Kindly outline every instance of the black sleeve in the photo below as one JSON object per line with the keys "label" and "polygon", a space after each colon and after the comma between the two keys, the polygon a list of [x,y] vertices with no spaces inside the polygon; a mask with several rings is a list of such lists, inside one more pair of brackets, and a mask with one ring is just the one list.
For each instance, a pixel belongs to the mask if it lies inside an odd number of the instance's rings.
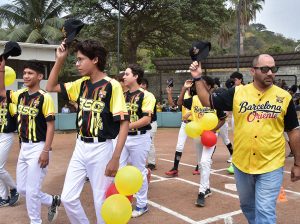
{"label": "black sleeve", "polygon": [[6,93],[7,103],[12,103],[12,98],[11,100],[10,91],[12,90],[6,90]]}
{"label": "black sleeve", "polygon": [[217,110],[217,118],[218,116],[219,120],[222,120],[226,118],[227,116],[227,114],[222,110]]}
{"label": "black sleeve", "polygon": [[235,88],[230,88],[228,90],[218,94],[216,93],[211,94],[210,96],[210,100],[211,108],[218,110],[225,111],[232,111],[233,105],[233,99],[235,91]]}
{"label": "black sleeve", "polygon": [[192,104],[192,98],[187,98],[189,99],[184,99],[183,104],[184,107],[190,110],[191,110]]}
{"label": "black sleeve", "polygon": [[66,89],[64,85],[64,83],[58,83],[60,84],[61,92],[63,99],[69,101],[69,99]]}
{"label": "black sleeve", "polygon": [[297,115],[294,104],[292,98],[287,109],[287,112],[284,118],[284,128],[286,132],[290,131],[299,126],[299,124],[298,120]]}

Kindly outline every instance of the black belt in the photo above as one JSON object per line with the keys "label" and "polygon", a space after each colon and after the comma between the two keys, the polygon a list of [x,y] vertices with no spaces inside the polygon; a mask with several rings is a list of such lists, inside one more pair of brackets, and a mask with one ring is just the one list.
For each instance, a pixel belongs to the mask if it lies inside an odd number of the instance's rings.
{"label": "black belt", "polygon": [[138,131],[132,132],[128,132],[128,135],[132,135],[130,136],[135,135],[140,135],[145,134],[148,132],[145,130],[143,131]]}
{"label": "black belt", "polygon": [[39,140],[35,140],[35,141],[27,139],[21,138],[21,142],[28,143],[37,143],[42,141]]}
{"label": "black belt", "polygon": [[79,139],[84,142],[87,143],[92,143],[105,142],[107,139],[99,137],[84,137],[80,135],[77,134],[77,139]]}

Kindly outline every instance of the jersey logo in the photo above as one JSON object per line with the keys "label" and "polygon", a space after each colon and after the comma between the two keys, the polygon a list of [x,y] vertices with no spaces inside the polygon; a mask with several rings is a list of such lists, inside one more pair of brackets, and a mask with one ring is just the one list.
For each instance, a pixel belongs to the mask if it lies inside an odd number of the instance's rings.
{"label": "jersey logo", "polygon": [[34,107],[37,107],[40,103],[39,99],[36,99],[36,101],[35,99],[33,103]]}
{"label": "jersey logo", "polygon": [[107,91],[106,93],[105,88],[105,87],[103,88],[99,91],[99,92],[98,96],[102,99],[104,99],[106,96]]}
{"label": "jersey logo", "polygon": [[26,106],[19,104],[18,107],[18,113],[21,115],[26,115],[30,116],[35,117],[38,115],[39,110],[37,108],[33,108],[25,105]]}
{"label": "jersey logo", "polygon": [[276,102],[281,103],[283,103],[283,101],[285,97],[282,97],[276,96]]}
{"label": "jersey logo", "polygon": [[0,126],[2,126],[2,125],[6,126],[7,124],[8,123],[6,118],[4,117],[2,118],[0,118]]}
{"label": "jersey logo", "polygon": [[126,105],[126,107],[128,111],[130,114],[130,122],[134,122],[138,120],[139,120],[139,118],[137,114],[137,113],[139,106],[137,103],[133,103],[127,102]]}
{"label": "jersey logo", "polygon": [[84,111],[91,111],[97,113],[101,113],[103,110],[105,106],[104,102],[97,100],[90,99],[80,98],[80,109]]}
{"label": "jersey logo", "polygon": [[196,113],[198,118],[202,118],[203,117],[205,113],[215,113],[215,110],[207,107],[203,107],[195,106],[193,109],[193,113],[194,111],[195,115]]}
{"label": "jersey logo", "polygon": [[0,108],[0,116],[6,116],[6,115],[8,111],[6,108]]}
{"label": "jersey logo", "polygon": [[272,104],[268,101],[262,104],[249,104],[248,102],[244,101],[240,103],[240,108],[238,113],[243,113],[250,112],[247,116],[247,121],[249,122],[253,122],[254,120],[269,119],[277,119],[282,110],[282,107],[278,105],[274,104]]}

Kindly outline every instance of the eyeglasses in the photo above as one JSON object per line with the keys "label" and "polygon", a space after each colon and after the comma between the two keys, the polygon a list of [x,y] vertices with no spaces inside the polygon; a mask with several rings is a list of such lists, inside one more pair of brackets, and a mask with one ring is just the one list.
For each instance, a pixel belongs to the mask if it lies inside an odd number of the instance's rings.
{"label": "eyeglasses", "polygon": [[278,71],[279,67],[277,66],[270,67],[266,66],[262,66],[264,67],[252,67],[255,69],[261,69],[259,70],[263,73],[267,73],[271,70],[272,73],[276,73]]}

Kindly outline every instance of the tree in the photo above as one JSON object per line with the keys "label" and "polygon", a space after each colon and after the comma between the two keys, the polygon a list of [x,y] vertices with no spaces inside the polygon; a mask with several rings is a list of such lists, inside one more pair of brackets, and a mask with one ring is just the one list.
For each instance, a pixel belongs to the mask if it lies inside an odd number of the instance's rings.
{"label": "tree", "polygon": [[261,11],[263,7],[262,8],[262,4],[266,1],[262,0],[231,0],[236,10],[237,11],[239,3],[240,3],[240,25],[241,29],[240,36],[240,54],[243,55],[244,53],[244,40],[246,27],[249,26],[250,21],[252,21],[256,19],[256,16],[257,12]]}
{"label": "tree", "polygon": [[3,20],[10,24],[14,25],[14,29],[9,32],[7,36],[8,40],[36,43],[53,43],[53,41],[58,40],[63,38],[63,35],[61,31],[64,21],[64,19],[59,19],[60,14],[64,11],[64,7],[59,0],[15,0],[10,4],[6,4],[0,7],[0,15]]}
{"label": "tree", "polygon": [[[131,63],[137,62],[137,53],[139,48],[151,49],[154,52],[161,52],[179,55],[188,55],[188,49],[193,41],[197,39],[209,39],[213,34],[217,33],[222,20],[226,19],[227,11],[224,4],[225,0],[215,0],[213,5],[210,0],[197,1],[197,0],[122,0],[120,13],[121,27],[121,52],[126,62]],[[110,0],[101,1],[93,0],[87,1],[81,0],[65,0],[65,4],[69,7],[74,16],[82,18],[90,24],[86,31],[86,36],[91,36],[99,38],[110,51],[116,52],[118,11],[118,0]]]}

